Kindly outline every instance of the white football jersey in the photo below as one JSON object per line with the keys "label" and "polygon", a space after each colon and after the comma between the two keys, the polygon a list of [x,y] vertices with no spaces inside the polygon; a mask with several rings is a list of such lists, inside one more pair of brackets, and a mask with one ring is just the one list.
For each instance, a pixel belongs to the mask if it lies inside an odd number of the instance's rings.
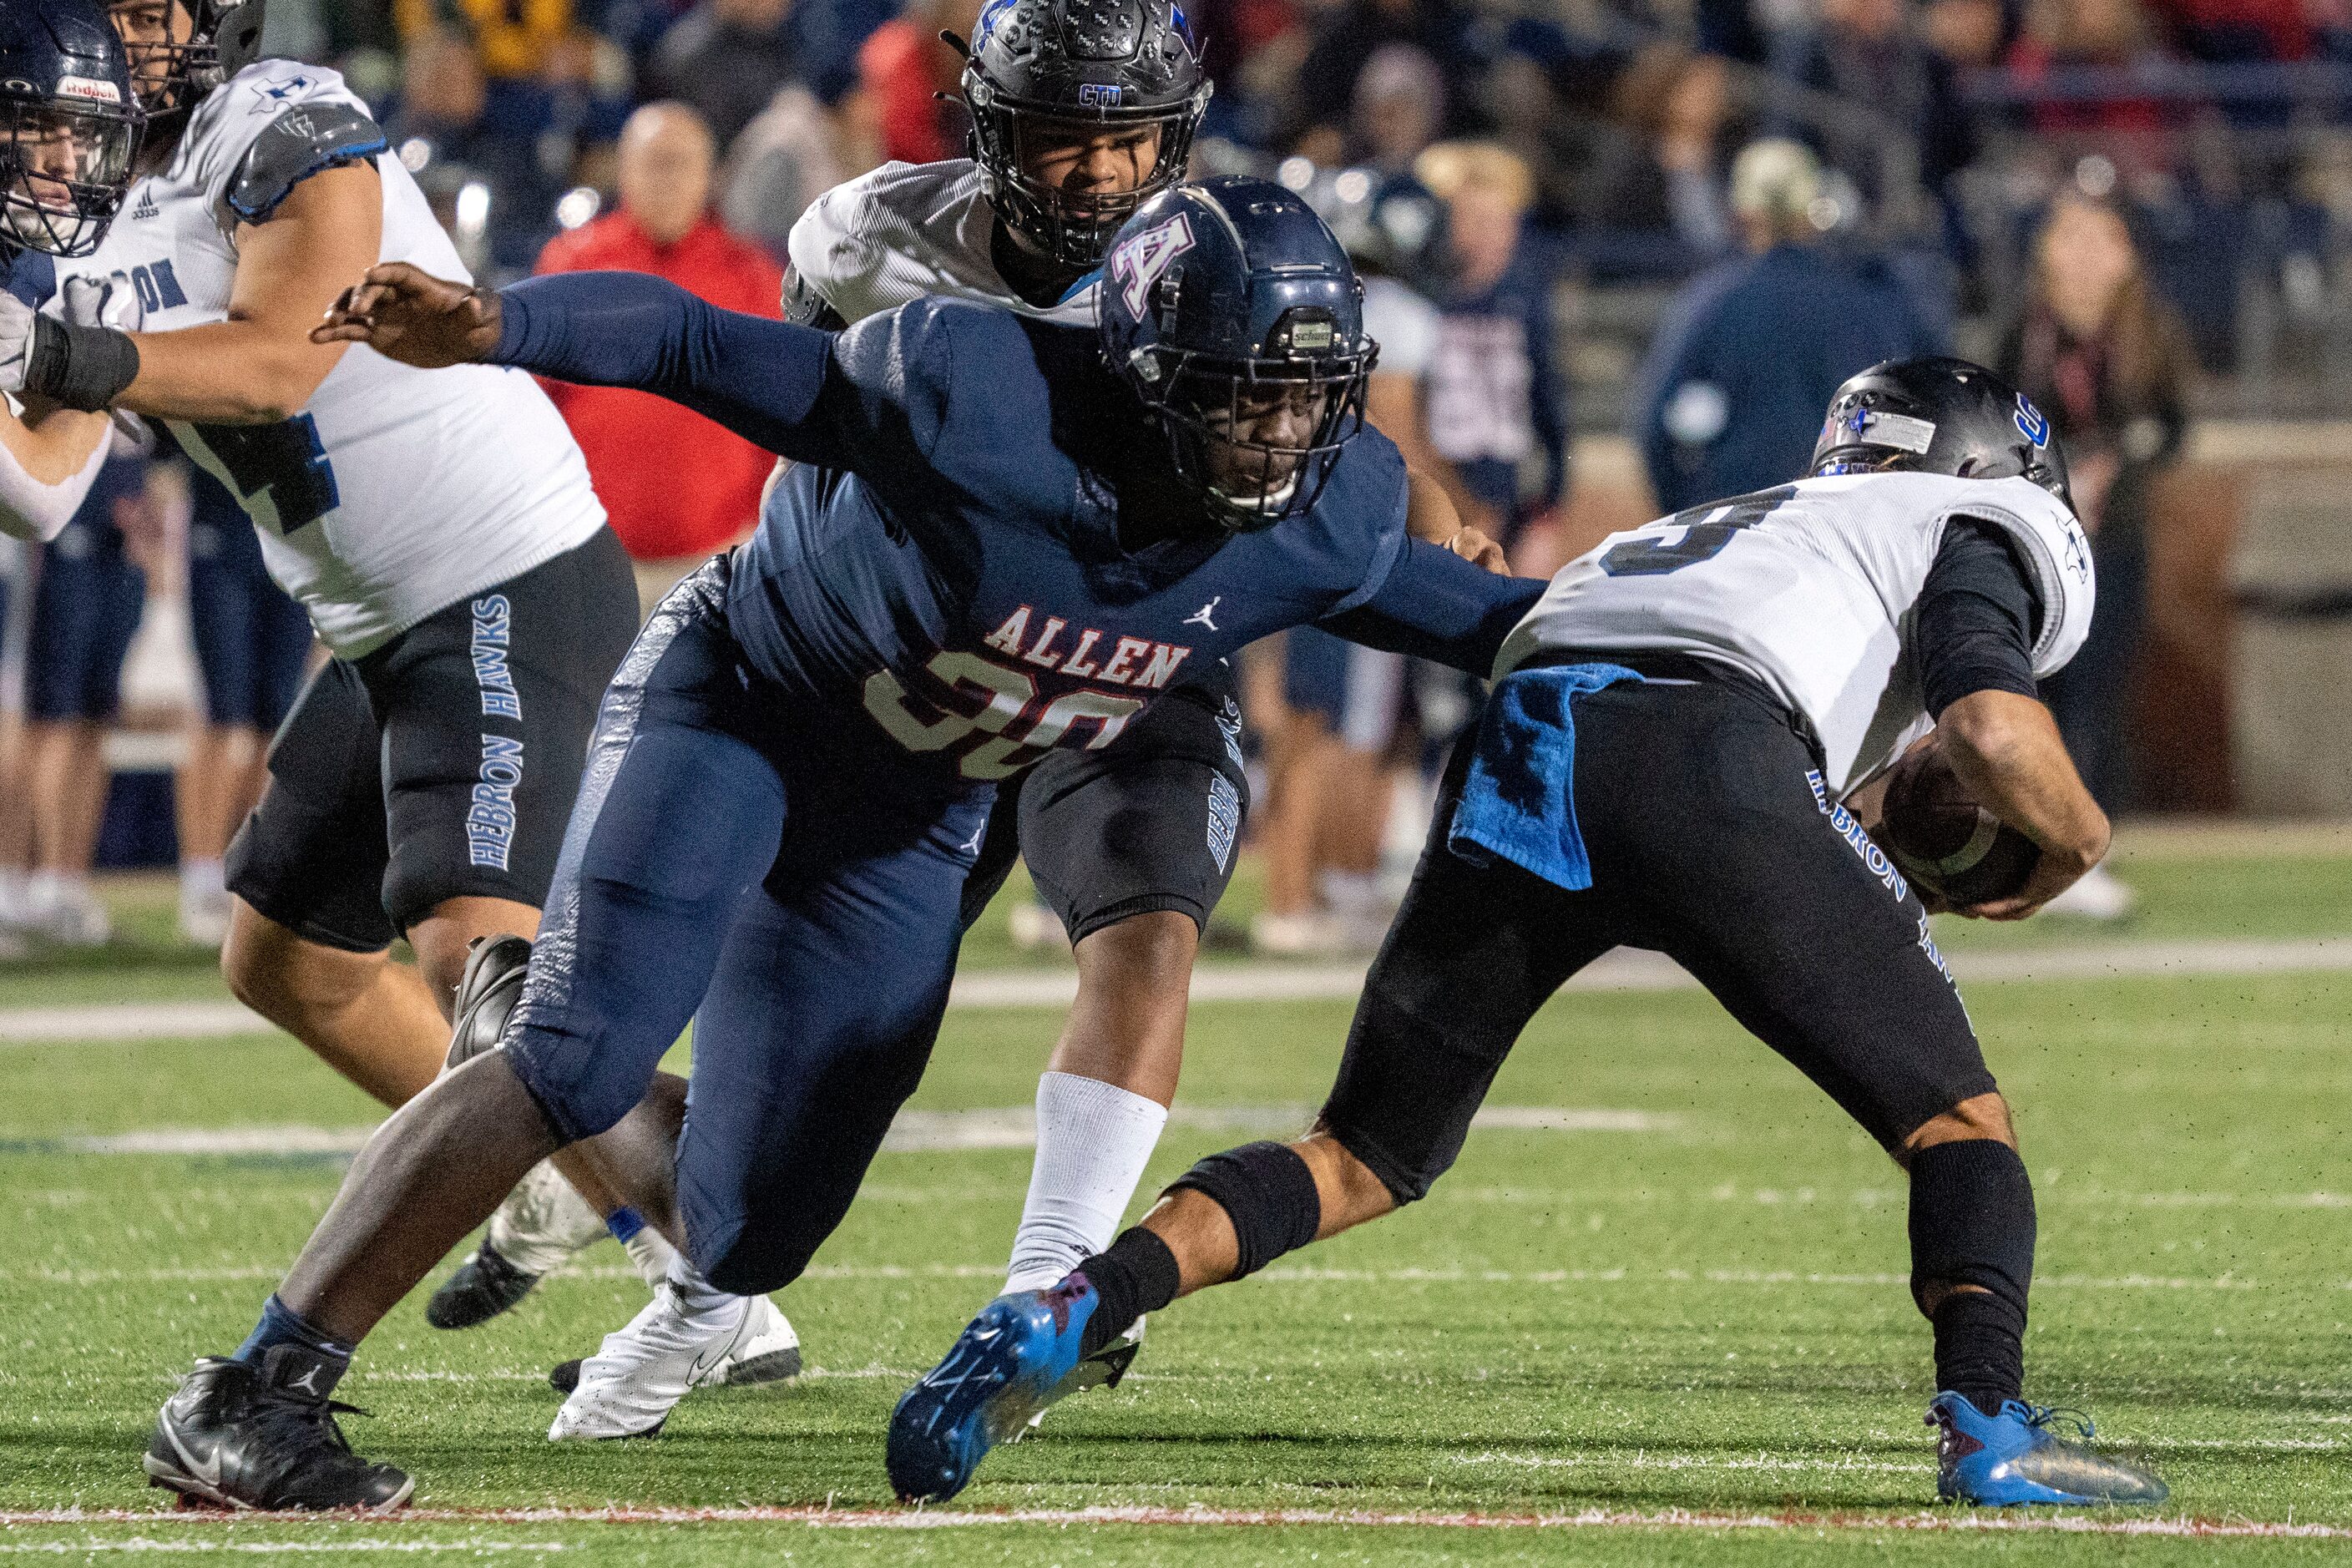
{"label": "white football jersey", "polygon": [[[166,421],[194,458],[237,494],[257,528],[270,575],[307,608],[320,636],[338,656],[356,658],[436,611],[585,542],[604,521],[577,444],[545,394],[525,372],[485,366],[416,371],[357,345],[349,348],[296,420],[253,426]],[[46,307],[58,313],[68,278],[111,278],[109,324],[158,333],[226,320],[238,261],[231,192],[248,150],[280,116],[310,104],[364,108],[332,70],[281,59],[251,65],[197,105],[168,168],[137,180],[97,254],[57,263],[61,295]],[[471,279],[407,170],[389,154],[373,158],[383,186],[381,259],[408,261],[442,279]]]}
{"label": "white football jersey", "polygon": [[996,304],[1031,316],[1072,325],[1093,326],[1098,274],[1089,272],[1051,306],[1038,307],[1023,300],[999,272],[992,258],[992,210],[982,193],[976,166],[967,158],[917,164],[894,162],[831,189],[802,214],[788,237],[788,253],[799,285],[815,290],[848,324],[929,296],[942,295]]}
{"label": "white football jersey", "polygon": [[2081,647],[2091,622],[2095,589],[2087,538],[2059,500],[2023,478],[1986,480],[1900,472],[1810,479],[1686,511],[1611,537],[1561,570],[1540,600],[1507,637],[1495,667],[1496,678],[1552,650],[1668,650],[1717,660],[1755,678],[1810,722],[1823,748],[1831,788],[1841,796],[1866,780],[1928,727],[1913,637],[1916,607],[1950,520],[1963,516],[1998,526],[2018,548],[2041,609],[2031,664],[2037,679],[2061,669]]}

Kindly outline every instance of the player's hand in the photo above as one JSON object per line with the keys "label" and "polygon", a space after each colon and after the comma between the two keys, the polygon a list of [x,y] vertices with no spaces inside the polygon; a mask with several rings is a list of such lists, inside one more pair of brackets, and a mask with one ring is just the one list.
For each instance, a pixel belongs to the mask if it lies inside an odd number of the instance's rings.
{"label": "player's hand", "polygon": [[2087,855],[2044,847],[2024,886],[2011,897],[1960,908],[1957,911],[1967,918],[2008,921],[2026,920],[2088,872],[2103,857],[2103,853]]}
{"label": "player's hand", "polygon": [[1452,552],[1489,572],[1498,574],[1507,574],[1508,563],[1503,548],[1477,528],[1465,524],[1445,542],[1444,547]]}
{"label": "player's hand", "polygon": [[310,337],[316,343],[359,342],[400,363],[428,369],[480,362],[495,350],[500,334],[500,303],[495,292],[436,279],[409,264],[394,262],[372,267],[359,283],[342,294]]}
{"label": "player's hand", "polygon": [[143,323],[144,309],[128,280],[118,276],[93,278],[75,277],[66,279],[60,290],[60,303],[66,320],[78,326],[108,328],[124,331],[137,331]]}

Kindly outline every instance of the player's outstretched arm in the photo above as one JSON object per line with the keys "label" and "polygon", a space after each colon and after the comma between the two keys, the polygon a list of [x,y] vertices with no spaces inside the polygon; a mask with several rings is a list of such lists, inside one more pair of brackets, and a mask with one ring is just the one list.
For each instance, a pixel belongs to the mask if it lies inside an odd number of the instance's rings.
{"label": "player's outstretched arm", "polygon": [[2034,841],[2042,852],[2026,885],[2012,897],[1965,909],[1962,913],[1996,920],[2023,920],[2067,888],[2103,858],[2111,841],[2109,822],[2079,777],[2048,708],[2034,698],[2006,690],[1988,689],[1967,694],[1945,709],[1938,721],[1944,752],[1959,779],[1986,808]]}
{"label": "player's outstretched arm", "polygon": [[1483,678],[1488,676],[1504,640],[1548,586],[1543,580],[1503,575],[1475,564],[1448,548],[1409,537],[1381,588],[1360,605],[1323,620],[1321,627],[1345,639],[1443,663]]}
{"label": "player's outstretched arm", "polygon": [[516,367],[561,381],[645,390],[692,408],[768,450],[798,461],[847,468],[852,456],[818,407],[835,334],[716,308],[667,280],[635,273],[588,271],[531,279],[493,293],[438,279],[404,263],[372,268],[312,334],[318,341],[361,342],[401,362],[431,369],[471,361]]}
{"label": "player's outstretched arm", "polygon": [[[44,399],[11,397],[0,409],[0,532],[16,538],[44,541],[55,538],[71,520],[84,500],[109,449],[111,425],[107,416],[58,408]],[[0,292],[0,390],[15,395],[25,386],[35,353],[38,321],[32,308],[13,295]]]}

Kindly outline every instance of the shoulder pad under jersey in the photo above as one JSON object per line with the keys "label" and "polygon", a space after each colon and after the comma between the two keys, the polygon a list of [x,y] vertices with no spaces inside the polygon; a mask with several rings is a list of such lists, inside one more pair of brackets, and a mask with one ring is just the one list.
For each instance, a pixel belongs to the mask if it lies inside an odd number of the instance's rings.
{"label": "shoulder pad under jersey", "polygon": [[253,142],[232,176],[226,197],[229,208],[243,222],[266,222],[301,181],[325,170],[366,159],[384,152],[389,144],[384,133],[361,105],[330,99],[298,103],[281,112]]}
{"label": "shoulder pad under jersey", "polygon": [[2036,679],[2044,679],[2064,667],[2080,649],[2090,628],[2095,596],[2095,580],[2087,534],[2069,509],[2055,497],[2025,479],[1971,483],[1969,495],[1947,507],[1946,516],[1967,516],[1998,526],[2016,545],[2042,612],[2032,652],[2032,668]]}
{"label": "shoulder pad under jersey", "polygon": [[788,263],[785,269],[783,293],[782,303],[783,317],[788,321],[820,330],[839,331],[850,324],[821,292],[808,281],[798,267]]}

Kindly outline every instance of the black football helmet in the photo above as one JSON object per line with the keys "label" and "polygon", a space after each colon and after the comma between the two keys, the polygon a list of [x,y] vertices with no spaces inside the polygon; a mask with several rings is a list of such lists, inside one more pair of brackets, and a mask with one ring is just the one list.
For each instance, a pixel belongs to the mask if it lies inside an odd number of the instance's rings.
{"label": "black football helmet", "polygon": [[1813,476],[1904,470],[1981,479],[2023,477],[2072,506],[2064,458],[2051,422],[2032,402],[1994,374],[1973,363],[1946,356],[1882,363],[1846,380],[1832,399],[1808,471]]}
{"label": "black football helmet", "polygon": [[129,187],[142,120],[121,46],[96,0],[7,0],[0,8],[0,246],[68,257],[85,256],[98,248]]}
{"label": "black football helmet", "polygon": [[188,110],[259,57],[266,0],[108,0],[108,9],[124,43],[144,110],[152,118]]}
{"label": "black football helmet", "polygon": [[[1199,493],[1215,522],[1233,531],[1256,531],[1312,507],[1344,447],[1362,427],[1365,386],[1378,352],[1362,329],[1361,285],[1338,239],[1299,196],[1277,184],[1246,176],[1221,176],[1164,191],[1144,205],[1119,232],[1106,257],[1097,320],[1107,363],[1134,392],[1167,437],[1178,478]],[[1242,438],[1238,433],[1280,398],[1295,401],[1309,432],[1301,445],[1277,446]]]}
{"label": "black football helmet", "polygon": [[[1183,176],[1192,139],[1211,91],[1179,0],[991,0],[980,15],[961,86],[972,122],[970,146],[986,197],[1004,222],[1057,261],[1081,270],[1095,267],[1116,231],[1142,204]],[[1154,166],[1136,190],[1116,194],[1071,192],[1034,180],[1024,171],[1024,137],[1096,133],[1157,125],[1160,136]]]}

